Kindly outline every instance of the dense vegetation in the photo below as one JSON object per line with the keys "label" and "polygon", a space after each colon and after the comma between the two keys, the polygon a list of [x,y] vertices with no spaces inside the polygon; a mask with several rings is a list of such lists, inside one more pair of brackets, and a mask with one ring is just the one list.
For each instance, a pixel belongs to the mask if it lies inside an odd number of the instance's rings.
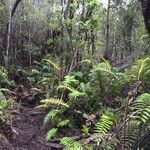
{"label": "dense vegetation", "polygon": [[[129,1],[121,0],[60,0],[13,0],[0,0],[0,103],[0,140],[0,148],[12,149],[43,150],[54,149],[77,150],[139,150],[137,149],[149,150],[150,144],[150,50],[150,40],[150,5],[148,0],[142,1],[133,0]],[[15,139],[21,139],[21,134],[26,132],[28,125],[31,129],[37,126],[40,133],[36,133],[31,137],[23,137],[30,139],[34,144],[29,147],[28,143],[16,142]],[[41,120],[36,124],[32,125],[39,116]],[[36,145],[37,140],[44,146],[42,147]],[[21,127],[17,130],[19,118]],[[26,120],[26,123],[21,122],[22,118]],[[31,115],[23,113],[31,111]],[[47,130],[41,133],[41,128]],[[44,139],[43,144],[40,138]],[[38,148],[34,147],[35,144]]]}

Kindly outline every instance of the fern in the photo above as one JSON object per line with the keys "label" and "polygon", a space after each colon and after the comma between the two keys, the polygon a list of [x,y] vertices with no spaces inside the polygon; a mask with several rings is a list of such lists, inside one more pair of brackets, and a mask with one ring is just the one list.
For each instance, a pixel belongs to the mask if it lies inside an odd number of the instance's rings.
{"label": "fern", "polygon": [[115,121],[115,115],[114,117],[113,113],[109,112],[105,112],[101,117],[99,121],[96,123],[95,128],[95,133],[99,133],[106,134],[109,130],[110,132],[110,130],[112,127]]}
{"label": "fern", "polygon": [[7,72],[3,66],[0,66],[0,81],[7,79],[8,72],[7,74]]}
{"label": "fern", "polygon": [[148,57],[144,59],[140,59],[135,62],[131,68],[127,70],[127,72],[128,76],[132,78],[137,80],[141,80],[145,78],[146,76],[146,79],[149,75],[150,77],[150,58]]}
{"label": "fern", "polygon": [[46,136],[46,140],[48,140],[55,137],[56,134],[58,130],[57,128],[52,128],[52,129],[48,131]]}
{"label": "fern", "polygon": [[82,132],[86,135],[91,135],[89,133],[89,129],[90,129],[87,125],[83,125],[82,128]]}
{"label": "fern", "polygon": [[6,99],[5,95],[0,91],[0,121],[5,122],[6,121],[10,114],[7,110],[9,108],[13,106],[14,102],[12,99]]}
{"label": "fern", "polygon": [[47,64],[52,66],[55,70],[59,71],[60,69],[60,67],[52,61],[48,59],[43,59],[42,61],[46,62]]}
{"label": "fern", "polygon": [[95,135],[95,140],[97,149],[108,150],[116,150],[117,144],[119,143],[118,139],[112,136],[110,135],[112,134],[97,134],[99,135]]}
{"label": "fern", "polygon": [[131,107],[131,108],[133,112],[134,113],[135,113],[132,118],[135,118],[133,119],[137,120],[138,124],[145,123],[149,121],[150,119],[150,94],[146,93],[143,94],[136,99],[134,103]]}
{"label": "fern", "polygon": [[85,92],[81,92],[77,90],[76,90],[71,87],[64,85],[60,85],[59,84],[58,89],[66,89],[70,91],[69,96],[71,99],[75,99],[79,97],[85,96],[87,94]]}
{"label": "fern", "polygon": [[79,81],[75,79],[75,76],[73,75],[68,75],[64,77],[64,81],[62,83],[63,85],[68,86],[71,84],[79,84]]}
{"label": "fern", "polygon": [[54,119],[54,117],[56,117],[60,112],[60,110],[56,109],[52,109],[52,110],[48,112],[44,118],[44,124],[48,123],[50,120]]}
{"label": "fern", "polygon": [[64,127],[69,125],[70,124],[70,120],[66,119],[67,120],[63,120],[58,123],[57,127]]}
{"label": "fern", "polygon": [[127,124],[129,125],[125,128],[124,134],[123,132],[121,138],[121,143],[122,149],[128,150],[132,150],[133,145],[137,139],[138,137],[138,127],[135,121],[131,121]]}
{"label": "fern", "polygon": [[0,92],[9,92],[11,90],[4,88],[0,88]]}
{"label": "fern", "polygon": [[146,125],[147,126],[149,125],[150,117],[150,94],[146,93],[144,93],[136,99],[134,103],[131,105],[129,110],[130,110],[129,114],[130,114],[127,120],[127,121],[124,126],[124,132],[121,139],[122,147],[123,148],[126,150],[130,150],[133,149],[133,146],[138,139],[140,138],[139,136],[141,128],[145,126],[145,128],[144,130],[146,131],[150,129],[146,129]]}
{"label": "fern", "polygon": [[46,99],[41,101],[41,103],[44,103],[41,105],[37,107],[47,107],[45,108],[52,106],[53,105],[67,107],[67,108],[70,106],[61,99],[49,98],[51,99]]}
{"label": "fern", "polygon": [[145,59],[140,61],[139,62],[140,66],[139,64],[138,76],[138,80],[139,80],[143,73],[144,75],[149,68],[148,64],[150,64],[150,58],[149,57]]}
{"label": "fern", "polygon": [[74,140],[68,137],[64,137],[60,140],[61,141],[59,142],[65,146],[64,150],[83,150],[83,148],[80,142]]}
{"label": "fern", "polygon": [[[104,98],[105,99],[110,99],[110,104],[108,105],[111,105],[112,100],[120,93],[123,87],[123,86],[126,82],[126,78],[125,74],[122,73],[117,70],[113,69],[107,64],[103,62],[95,66],[94,67],[91,71],[90,76],[90,84],[92,95],[98,99],[97,97],[101,96],[100,98],[102,102]],[[105,98],[104,96],[105,94]]]}

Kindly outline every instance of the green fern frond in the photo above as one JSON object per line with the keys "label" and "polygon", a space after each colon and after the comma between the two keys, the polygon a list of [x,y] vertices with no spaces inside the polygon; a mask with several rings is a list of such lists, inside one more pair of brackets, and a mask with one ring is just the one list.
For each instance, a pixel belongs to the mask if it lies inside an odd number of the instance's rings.
{"label": "green fern frond", "polygon": [[95,135],[95,140],[94,140],[96,143],[96,147],[101,150],[101,149],[104,150],[116,150],[117,145],[119,142],[119,140],[115,137],[114,137],[110,134],[99,134]]}
{"label": "green fern frond", "polygon": [[44,103],[41,105],[37,107],[48,107],[52,105],[61,106],[67,107],[67,108],[70,106],[61,99],[49,98],[51,99],[46,99],[41,101],[41,103]]}
{"label": "green fern frond", "polygon": [[149,77],[150,77],[150,57],[148,57],[144,59],[140,59],[135,62],[130,69],[127,69],[127,72],[126,72],[128,76],[132,79],[132,78],[138,80],[140,80],[146,77],[146,78]]}
{"label": "green fern frond", "polygon": [[70,124],[70,120],[66,119],[67,120],[63,120],[58,123],[57,127],[64,127],[69,125]]}
{"label": "green fern frond", "polygon": [[60,140],[60,144],[64,145],[65,146],[64,150],[83,150],[83,148],[80,142],[74,140],[68,137],[64,137]]}
{"label": "green fern frond", "polygon": [[48,123],[50,120],[54,119],[54,117],[56,117],[60,112],[60,110],[56,109],[52,109],[52,110],[48,112],[44,118],[44,124]]}
{"label": "green fern frond", "polygon": [[89,59],[86,59],[81,61],[80,60],[79,64],[85,63],[90,64],[93,62]]}
{"label": "green fern frond", "polygon": [[3,66],[0,66],[0,81],[3,80],[7,79],[7,76],[8,74],[6,70]]}
{"label": "green fern frond", "polygon": [[140,61],[139,62],[140,66],[139,64],[138,78],[138,81],[140,79],[141,75],[143,72],[144,71],[148,68],[146,67],[150,68],[147,66],[150,61],[150,58],[149,57],[145,59]]}
{"label": "green fern frond", "polygon": [[127,126],[124,133],[122,133],[121,142],[122,149],[128,150],[132,150],[133,146],[133,145],[138,138],[138,127],[136,123],[136,121],[130,121],[129,126]]}
{"label": "green fern frond", "polygon": [[57,65],[59,64],[57,64],[52,61],[48,59],[43,59],[41,60],[47,63],[47,64],[52,66],[55,70],[59,71],[60,69],[61,68]]}
{"label": "green fern frond", "polygon": [[59,89],[66,89],[70,91],[69,96],[71,98],[75,98],[76,100],[77,97],[81,97],[86,95],[86,93],[78,91],[68,86],[63,85],[59,85],[58,88]]}
{"label": "green fern frond", "polygon": [[59,85],[57,89],[59,90],[60,89],[65,89],[71,91],[72,93],[74,89],[71,88],[71,87],[64,85]]}
{"label": "green fern frond", "polygon": [[105,58],[101,57],[104,62],[103,62],[107,67],[111,69],[111,65],[110,64]]}
{"label": "green fern frond", "polygon": [[4,88],[0,88],[0,92],[9,92],[11,90]]}
{"label": "green fern frond", "polygon": [[69,92],[69,96],[72,100],[72,98],[75,99],[79,97],[85,96],[86,94],[86,93],[75,90],[73,90],[70,94]]}
{"label": "green fern frond", "polygon": [[52,129],[48,131],[46,136],[46,140],[48,140],[55,137],[58,130],[57,128],[52,128]]}
{"label": "green fern frond", "polygon": [[136,113],[131,117],[139,122],[138,123],[138,124],[145,123],[149,121],[150,119],[150,94],[146,93],[143,94],[136,99],[134,103],[131,107],[131,108],[134,114],[135,111]]}
{"label": "green fern frond", "polygon": [[63,85],[68,86],[71,84],[79,84],[79,81],[75,79],[75,76],[73,75],[68,75],[64,77],[64,81],[63,82],[62,81]]}
{"label": "green fern frond", "polygon": [[95,133],[100,133],[105,134],[109,131],[110,131],[115,121],[115,117],[111,112],[107,112],[103,114],[98,122],[96,123],[95,128]]}
{"label": "green fern frond", "polygon": [[86,135],[90,135],[89,132],[90,128],[86,125],[83,125],[82,128],[82,132]]}

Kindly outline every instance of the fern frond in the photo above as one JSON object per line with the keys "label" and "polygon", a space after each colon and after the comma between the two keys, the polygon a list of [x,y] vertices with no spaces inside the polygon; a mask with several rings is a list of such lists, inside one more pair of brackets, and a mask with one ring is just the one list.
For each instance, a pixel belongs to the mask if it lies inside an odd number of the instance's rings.
{"label": "fern frond", "polygon": [[145,77],[148,78],[145,76],[150,76],[150,70],[149,72],[150,68],[150,57],[148,57],[144,59],[140,59],[135,62],[130,69],[127,69],[127,74],[132,80],[132,78],[138,80],[144,79]]}
{"label": "fern frond", "polygon": [[145,59],[140,61],[140,64],[138,74],[138,81],[140,78],[142,73],[147,67],[147,63],[150,62],[150,58],[149,57]]}
{"label": "fern frond", "polygon": [[48,59],[43,59],[41,60],[47,63],[47,64],[52,66],[55,70],[59,71],[60,69],[61,68],[57,65],[59,64],[57,64],[52,61]]}
{"label": "fern frond", "polygon": [[68,137],[63,137],[60,141],[61,144],[65,146],[64,150],[83,150],[83,148],[80,142],[74,140]]}
{"label": "fern frond", "polygon": [[46,136],[46,140],[48,140],[55,137],[56,134],[58,130],[57,128],[52,128],[52,129],[48,131]]}
{"label": "fern frond", "polygon": [[133,112],[138,112],[134,114],[132,118],[135,118],[133,119],[137,120],[138,124],[145,123],[149,121],[150,119],[150,94],[146,93],[143,94],[136,99],[134,103],[131,107],[131,108]]}
{"label": "fern frond", "polygon": [[70,124],[70,120],[66,119],[67,120],[63,120],[58,123],[57,127],[64,127],[69,125]]}
{"label": "fern frond", "polygon": [[5,88],[0,88],[0,92],[10,92],[10,90]]}
{"label": "fern frond", "polygon": [[135,121],[131,121],[129,124],[128,128],[127,126],[124,133],[122,133],[121,142],[122,149],[128,150],[132,150],[133,146],[133,145],[138,138],[138,127]]}
{"label": "fern frond", "polygon": [[79,82],[80,81],[76,80],[74,75],[68,75],[64,77],[64,81],[63,82],[62,81],[63,85],[68,86],[71,84],[78,84]]}
{"label": "fern frond", "polygon": [[113,114],[109,112],[107,112],[103,114],[98,122],[96,123],[95,128],[95,133],[99,133],[106,134],[112,127],[115,121],[115,118]]}
{"label": "fern frond", "polygon": [[71,98],[75,98],[76,99],[78,97],[85,96],[86,94],[86,93],[78,91],[68,86],[62,85],[60,85],[59,84],[58,89],[66,89],[70,91],[69,96]]}
{"label": "fern frond", "polygon": [[50,120],[54,119],[54,117],[56,117],[60,112],[60,110],[56,109],[52,109],[52,110],[48,112],[44,118],[44,124],[48,123]]}
{"label": "fern frond", "polygon": [[70,106],[61,99],[49,98],[51,99],[46,99],[41,101],[41,103],[44,103],[41,105],[37,107],[48,107],[52,105],[61,106],[67,107],[67,108]]}

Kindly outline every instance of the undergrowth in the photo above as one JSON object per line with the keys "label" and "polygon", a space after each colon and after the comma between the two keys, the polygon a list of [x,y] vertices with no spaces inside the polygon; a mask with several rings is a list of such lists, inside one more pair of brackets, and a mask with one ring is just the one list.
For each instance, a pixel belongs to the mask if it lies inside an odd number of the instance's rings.
{"label": "undergrowth", "polygon": [[[145,132],[149,131],[150,111],[150,95],[148,92],[149,84],[148,78],[150,75],[149,69],[150,69],[149,65],[150,59],[146,58],[136,61],[132,67],[123,72],[113,67],[105,61],[99,64],[94,65],[90,60],[81,61],[78,65],[73,72],[65,76],[63,81],[59,81],[54,88],[57,90],[57,94],[53,96],[41,101],[42,103],[40,107],[45,107],[50,109],[44,119],[44,124],[51,122],[54,128],[50,129],[46,137],[47,141],[58,136],[63,129],[67,128],[71,131],[73,128],[79,130],[83,137],[82,139],[76,140],[73,139],[66,134],[61,138],[60,143],[64,145],[65,149],[100,149],[112,150],[119,149],[125,149],[127,150],[132,149],[136,141],[140,141],[140,137],[143,137]],[[123,90],[125,86],[131,86],[127,90],[125,95],[118,96]],[[56,66],[52,65],[58,70]],[[147,87],[145,91],[145,86]]]}

